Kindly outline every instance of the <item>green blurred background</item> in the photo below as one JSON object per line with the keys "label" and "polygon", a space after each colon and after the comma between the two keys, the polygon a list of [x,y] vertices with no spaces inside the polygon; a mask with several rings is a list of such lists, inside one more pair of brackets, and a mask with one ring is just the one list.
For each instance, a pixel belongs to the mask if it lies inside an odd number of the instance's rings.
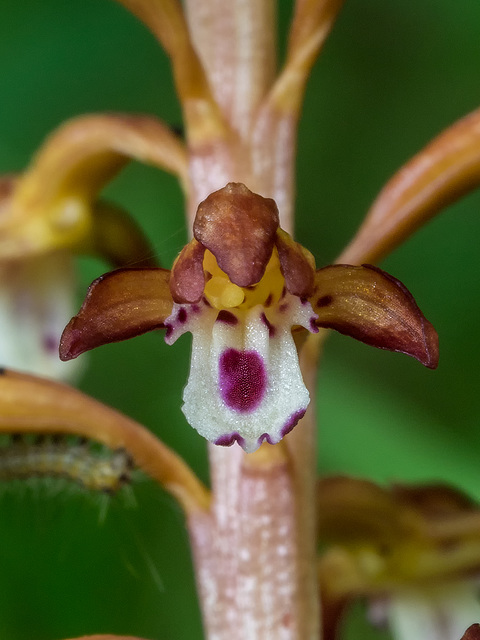
{"label": "green blurred background", "polygon": [[[444,127],[480,105],[480,3],[476,0],[352,0],[348,1],[310,80],[299,136],[297,203],[297,238],[309,247],[320,266],[333,260],[353,233],[381,185],[398,167]],[[443,480],[463,488],[480,500],[479,278],[480,194],[476,193],[437,218],[381,265],[407,284],[441,336],[441,364],[433,373],[407,357],[375,350],[336,334],[329,340],[320,375],[319,408],[320,449],[318,463],[321,473],[353,473],[380,481]],[[51,640],[98,632],[133,634],[157,640],[196,640],[202,637],[186,535],[179,507],[152,482],[143,480],[134,485],[135,507],[123,496],[112,501],[105,523],[99,522],[99,499],[68,491],[49,497],[56,490],[2,492],[0,503],[0,639],[5,640]],[[0,172],[21,170],[47,133],[65,119],[86,112],[118,110],[155,113],[173,126],[181,123],[166,56],[146,29],[117,4],[109,0],[22,0],[0,0]],[[186,423],[180,410],[182,389],[188,372],[189,342],[187,336],[170,348],[154,334],[92,352],[81,388],[143,423],[184,456],[204,480],[208,480],[205,443]],[[153,169],[132,164],[105,191],[134,214],[151,238],[162,263],[168,267],[186,240],[181,193],[173,178]],[[106,269],[100,262],[81,260],[79,302],[90,281]],[[292,6],[280,0],[280,32],[283,39]],[[379,637],[364,625],[351,636],[358,639]]]}

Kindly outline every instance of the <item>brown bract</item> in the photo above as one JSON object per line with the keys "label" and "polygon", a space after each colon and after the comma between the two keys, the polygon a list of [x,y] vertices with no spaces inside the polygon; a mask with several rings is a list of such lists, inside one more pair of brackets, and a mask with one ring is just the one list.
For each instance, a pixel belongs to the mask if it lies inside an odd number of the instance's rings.
{"label": "brown bract", "polygon": [[158,328],[163,328],[163,321],[171,314],[172,302],[168,285],[169,271],[161,269],[119,269],[98,278],[90,287],[85,300],[79,312],[69,323],[63,333],[60,344],[60,358],[65,361],[76,357],[82,353],[103,344],[124,340]]}
{"label": "brown bract", "polygon": [[251,192],[245,185],[238,183],[229,183],[223,188],[211,194],[199,205],[193,228],[194,237],[215,256],[219,266],[228,276],[233,283],[241,287],[245,287],[258,283],[262,277],[273,250],[276,234],[279,224],[278,210],[274,201]]}

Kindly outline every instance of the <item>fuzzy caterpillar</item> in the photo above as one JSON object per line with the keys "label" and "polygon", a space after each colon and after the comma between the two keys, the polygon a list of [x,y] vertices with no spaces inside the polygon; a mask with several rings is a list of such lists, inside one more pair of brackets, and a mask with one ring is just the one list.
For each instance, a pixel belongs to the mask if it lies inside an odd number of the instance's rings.
{"label": "fuzzy caterpillar", "polygon": [[113,494],[130,481],[133,462],[128,453],[123,448],[112,451],[106,448],[100,449],[93,441],[82,438],[75,438],[61,434],[30,436],[26,434],[15,434],[9,438],[8,442],[0,446],[0,483],[31,478],[64,478],[74,482],[89,490]]}

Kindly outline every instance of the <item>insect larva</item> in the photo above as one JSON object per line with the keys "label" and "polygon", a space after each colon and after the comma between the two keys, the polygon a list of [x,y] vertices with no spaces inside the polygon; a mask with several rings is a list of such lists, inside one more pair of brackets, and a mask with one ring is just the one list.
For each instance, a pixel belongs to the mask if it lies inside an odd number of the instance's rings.
{"label": "insect larva", "polygon": [[74,438],[61,434],[52,434],[31,437],[25,434],[16,434],[0,447],[0,482],[5,482],[38,477],[63,478],[73,481],[89,490],[113,494],[130,481],[133,464],[131,457],[124,449],[110,450],[93,441],[80,438]]}

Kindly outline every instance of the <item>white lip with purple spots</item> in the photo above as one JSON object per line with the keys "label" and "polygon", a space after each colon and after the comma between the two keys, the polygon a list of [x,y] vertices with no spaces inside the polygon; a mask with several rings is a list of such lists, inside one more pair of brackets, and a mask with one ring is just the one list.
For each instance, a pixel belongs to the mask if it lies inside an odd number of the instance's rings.
{"label": "white lip with purple spots", "polygon": [[188,382],[184,392],[183,411],[189,423],[210,442],[225,446],[238,442],[246,452],[254,452],[265,441],[275,444],[292,429],[305,412],[309,402],[309,396],[301,375],[296,348],[291,332],[292,326],[300,325],[311,331],[315,331],[315,317],[311,305],[288,293],[281,307],[266,309],[260,305],[247,310],[234,308],[219,311],[204,302],[193,305],[174,305],[171,316],[165,322],[167,330],[166,341],[170,345],[183,333],[190,331],[193,336],[191,368]]}

